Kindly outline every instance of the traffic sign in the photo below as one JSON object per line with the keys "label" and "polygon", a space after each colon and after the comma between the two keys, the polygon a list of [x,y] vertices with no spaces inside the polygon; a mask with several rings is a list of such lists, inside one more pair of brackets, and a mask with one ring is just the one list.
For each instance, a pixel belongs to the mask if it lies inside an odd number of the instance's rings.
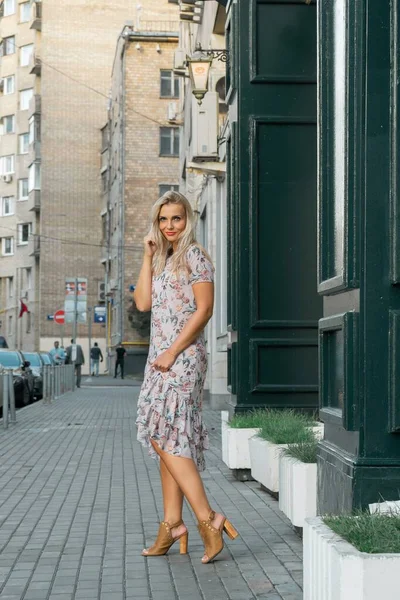
{"label": "traffic sign", "polygon": [[59,310],[54,313],[54,322],[58,323],[59,324],[64,324],[65,322],[65,314],[64,310]]}
{"label": "traffic sign", "polygon": [[102,306],[98,306],[94,307],[94,322],[97,323],[105,323],[106,321],[106,308]]}
{"label": "traffic sign", "polygon": [[47,320],[54,320],[54,315],[47,315]]}

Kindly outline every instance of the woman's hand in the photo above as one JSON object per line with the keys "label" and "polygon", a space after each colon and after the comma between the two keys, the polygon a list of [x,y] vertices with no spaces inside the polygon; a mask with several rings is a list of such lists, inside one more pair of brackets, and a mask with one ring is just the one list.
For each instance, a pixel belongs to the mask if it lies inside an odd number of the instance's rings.
{"label": "woman's hand", "polygon": [[153,257],[154,254],[156,250],[156,245],[152,235],[148,234],[144,239],[144,251],[146,256]]}
{"label": "woman's hand", "polygon": [[164,351],[155,360],[152,365],[155,369],[160,371],[165,372],[169,371],[173,364],[175,363],[176,357],[172,352],[168,351]]}

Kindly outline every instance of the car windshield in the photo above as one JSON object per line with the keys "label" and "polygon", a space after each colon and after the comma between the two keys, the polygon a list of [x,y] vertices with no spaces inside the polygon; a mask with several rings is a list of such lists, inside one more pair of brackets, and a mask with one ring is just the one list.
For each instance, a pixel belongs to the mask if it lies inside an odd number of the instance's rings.
{"label": "car windshield", "polygon": [[47,365],[52,365],[50,357],[45,353],[41,353],[41,358],[42,356],[43,362]]}
{"label": "car windshield", "polygon": [[0,363],[3,367],[12,368],[19,368],[21,365],[21,360],[19,354],[16,352],[0,352]]}
{"label": "car windshield", "polygon": [[34,367],[41,367],[42,365],[39,355],[35,353],[24,353],[25,360],[30,362],[30,365]]}

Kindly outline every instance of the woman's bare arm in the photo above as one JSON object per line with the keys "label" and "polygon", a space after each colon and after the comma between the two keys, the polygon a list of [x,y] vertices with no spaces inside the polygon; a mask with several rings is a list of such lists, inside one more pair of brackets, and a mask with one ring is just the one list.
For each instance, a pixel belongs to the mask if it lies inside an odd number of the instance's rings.
{"label": "woman's bare arm", "polygon": [[142,266],[133,296],[136,305],[139,311],[144,312],[150,311],[152,304],[152,261],[155,250],[155,244],[150,236],[146,236],[144,239],[144,253]]}
{"label": "woman's bare arm", "polygon": [[188,346],[192,344],[202,332],[213,314],[214,296],[214,284],[209,282],[203,282],[192,285],[196,304],[196,310],[187,322],[183,329],[168,350],[176,356],[185,350]]}
{"label": "woman's bare arm", "polygon": [[196,303],[196,310],[187,322],[181,332],[173,343],[170,348],[159,355],[153,363],[153,367],[164,372],[168,371],[172,366],[175,361],[177,356],[193,343],[202,332],[213,314],[214,294],[214,284],[210,282],[202,282],[193,285],[193,290]]}

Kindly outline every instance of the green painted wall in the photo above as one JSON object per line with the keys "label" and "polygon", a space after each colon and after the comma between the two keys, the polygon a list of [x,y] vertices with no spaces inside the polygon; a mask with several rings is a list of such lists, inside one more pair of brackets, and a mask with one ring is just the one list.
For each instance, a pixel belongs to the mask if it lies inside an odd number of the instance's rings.
{"label": "green painted wall", "polygon": [[231,135],[228,141],[228,219],[229,241],[228,321],[230,325],[232,342],[229,352],[228,378],[235,410],[240,411],[259,406],[314,408],[318,405],[318,320],[322,315],[322,301],[317,292],[317,167],[316,4],[306,5],[303,0],[239,0],[228,5],[227,44],[229,49],[228,98],[232,119]]}

